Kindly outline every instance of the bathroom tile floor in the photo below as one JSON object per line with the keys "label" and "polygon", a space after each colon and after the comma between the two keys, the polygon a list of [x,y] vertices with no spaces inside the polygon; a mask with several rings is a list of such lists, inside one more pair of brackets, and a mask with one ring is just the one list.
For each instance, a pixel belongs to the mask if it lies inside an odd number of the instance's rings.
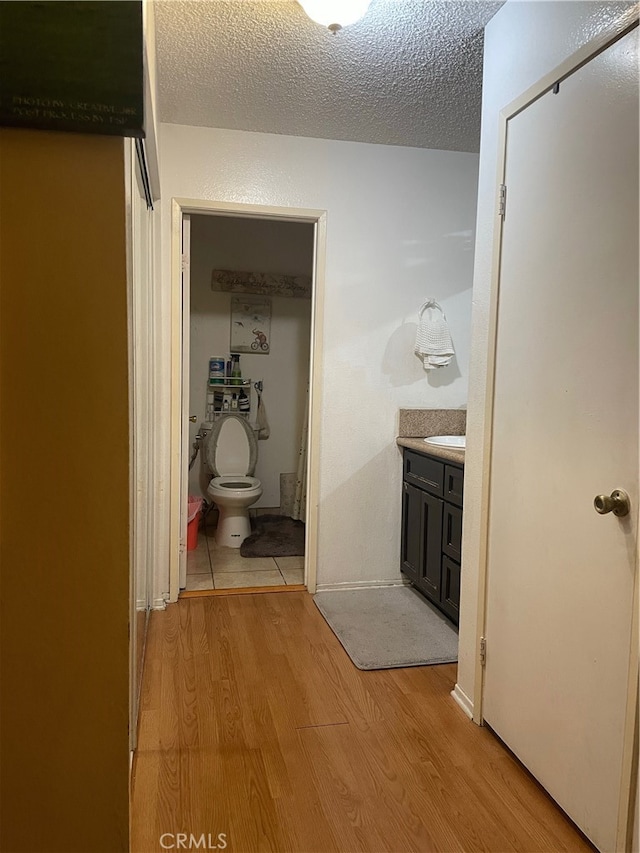
{"label": "bathroom tile floor", "polygon": [[242,558],[238,549],[218,546],[215,540],[215,523],[200,528],[197,548],[187,553],[187,574],[186,591],[214,589],[225,589],[261,586],[278,586],[304,583],[304,556],[269,558]]}

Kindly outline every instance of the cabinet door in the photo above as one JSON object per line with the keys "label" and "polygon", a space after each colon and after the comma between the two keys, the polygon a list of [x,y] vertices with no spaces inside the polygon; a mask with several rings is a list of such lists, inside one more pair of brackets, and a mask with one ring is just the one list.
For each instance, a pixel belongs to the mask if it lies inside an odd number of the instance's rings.
{"label": "cabinet door", "polygon": [[421,492],[420,525],[421,549],[421,561],[419,583],[422,590],[436,602],[440,602],[441,570],[441,545],[442,533],[443,501],[425,492]]}
{"label": "cabinet door", "polygon": [[405,481],[403,485],[402,511],[401,570],[414,582],[418,582],[420,573],[421,557],[421,518],[422,492]]}
{"label": "cabinet door", "polygon": [[447,556],[461,563],[462,514],[462,509],[445,502],[443,512],[442,550]]}
{"label": "cabinet door", "polygon": [[459,621],[460,577],[460,565],[451,560],[446,556],[442,556],[441,606],[443,610],[457,625]]}
{"label": "cabinet door", "polygon": [[458,506],[462,507],[463,503],[464,481],[464,476],[463,469],[447,464],[444,469],[444,499]]}

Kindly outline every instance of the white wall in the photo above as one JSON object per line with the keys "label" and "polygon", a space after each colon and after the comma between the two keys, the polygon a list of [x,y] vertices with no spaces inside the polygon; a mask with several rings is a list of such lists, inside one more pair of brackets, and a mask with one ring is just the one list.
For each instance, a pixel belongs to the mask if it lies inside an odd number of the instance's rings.
{"label": "white wall", "polygon": [[478,568],[481,555],[481,509],[485,399],[487,371],[488,331],[494,224],[497,187],[498,135],[499,111],[553,69],[620,15],[630,4],[587,2],[521,2],[509,0],[489,23],[485,31],[483,106],[473,297],[473,321],[467,426],[467,445],[465,471],[465,504],[463,536],[461,606],[458,678],[458,689],[473,703],[476,671],[476,641],[478,597]]}
{"label": "white wall", "polygon": [[[328,210],[321,435],[318,579],[319,585],[399,580],[401,456],[395,445],[398,407],[460,407],[466,404],[469,355],[471,291],[478,155],[161,124],[162,241],[162,283],[165,323],[164,371],[168,377],[171,198],[175,197],[322,209]],[[457,353],[456,365],[428,378],[412,352],[417,309],[427,296],[438,297],[447,312]]]}
{"label": "white wall", "polygon": [[[230,305],[233,294],[211,290],[212,269],[224,269],[311,276],[313,264],[313,225],[307,224],[201,215],[191,217],[191,326],[190,413],[198,415],[198,423],[190,425],[191,442],[204,416],[209,357],[219,355],[228,356],[230,349]],[[263,381],[264,389],[263,397],[271,430],[269,438],[258,442],[258,463],[255,473],[262,483],[263,495],[254,507],[278,507],[280,503],[279,473],[296,472],[309,371],[311,312],[311,299],[272,296],[271,347],[268,355],[242,354],[240,360],[243,377]],[[199,459],[190,473],[190,493],[199,494]],[[255,421],[257,397],[251,389],[251,421]]]}

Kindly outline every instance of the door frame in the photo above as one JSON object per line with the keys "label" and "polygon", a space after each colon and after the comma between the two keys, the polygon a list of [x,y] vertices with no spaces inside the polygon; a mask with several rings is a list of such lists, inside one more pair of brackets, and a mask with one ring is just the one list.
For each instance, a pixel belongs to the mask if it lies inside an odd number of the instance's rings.
{"label": "door frame", "polygon": [[[154,547],[154,514],[149,512],[152,492],[152,463],[154,451],[153,417],[152,413],[153,393],[151,373],[153,332],[152,287],[154,247],[153,208],[149,208],[144,194],[143,179],[134,139],[126,139],[124,146],[126,184],[127,268],[128,287],[127,298],[129,353],[129,488],[130,620],[130,718],[129,723],[130,751],[136,748],[141,683],[152,583],[151,570]],[[140,589],[138,583],[142,573],[145,587]],[[139,237],[144,232],[146,237],[142,243]],[[139,622],[139,615],[143,610],[144,618]],[[143,212],[143,224],[138,215]]]}
{"label": "door frame", "polygon": [[[486,389],[484,408],[483,460],[480,523],[481,536],[478,572],[477,624],[475,643],[475,671],[473,705],[473,721],[483,725],[484,668],[483,664],[488,590],[488,541],[491,486],[494,399],[496,368],[497,330],[500,295],[500,283],[503,231],[503,220],[500,214],[500,186],[505,183],[508,127],[509,121],[553,88],[639,25],[640,8],[637,4],[627,10],[617,19],[500,111],[498,138],[498,164],[496,180],[492,262],[489,305]],[[619,801],[617,850],[630,850],[633,811],[631,801],[634,796],[637,772],[634,743],[638,720],[638,680],[639,646],[634,640],[638,630],[638,601],[640,586],[636,566],[634,596],[635,605],[629,654],[628,698],[623,753],[623,768]],[[640,523],[640,508],[636,509]]]}
{"label": "door frame", "polygon": [[169,557],[169,602],[176,602],[179,594],[179,553],[181,532],[180,513],[180,485],[182,465],[187,463],[182,458],[182,323],[183,307],[182,284],[182,215],[210,215],[314,224],[314,232],[309,380],[309,439],[307,469],[307,495],[305,541],[305,583],[309,592],[315,594],[317,581],[320,432],[321,410],[321,378],[323,335],[326,252],[326,210],[282,207],[173,197],[171,201],[171,392],[170,459],[171,467]]}

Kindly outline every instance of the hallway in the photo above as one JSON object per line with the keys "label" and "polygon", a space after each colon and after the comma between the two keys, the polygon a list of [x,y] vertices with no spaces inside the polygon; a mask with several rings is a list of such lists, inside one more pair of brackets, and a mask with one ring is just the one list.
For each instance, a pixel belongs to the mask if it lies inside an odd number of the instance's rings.
{"label": "hallway", "polygon": [[186,599],[151,615],[141,705],[138,749],[134,764],[131,849],[136,853],[162,851],[160,836],[168,847],[179,832],[196,836],[225,834],[228,851],[327,852],[428,851],[579,851],[591,849],[555,805],[488,730],[472,725],[449,695],[455,681],[454,665],[365,672],[356,670],[305,591]]}

